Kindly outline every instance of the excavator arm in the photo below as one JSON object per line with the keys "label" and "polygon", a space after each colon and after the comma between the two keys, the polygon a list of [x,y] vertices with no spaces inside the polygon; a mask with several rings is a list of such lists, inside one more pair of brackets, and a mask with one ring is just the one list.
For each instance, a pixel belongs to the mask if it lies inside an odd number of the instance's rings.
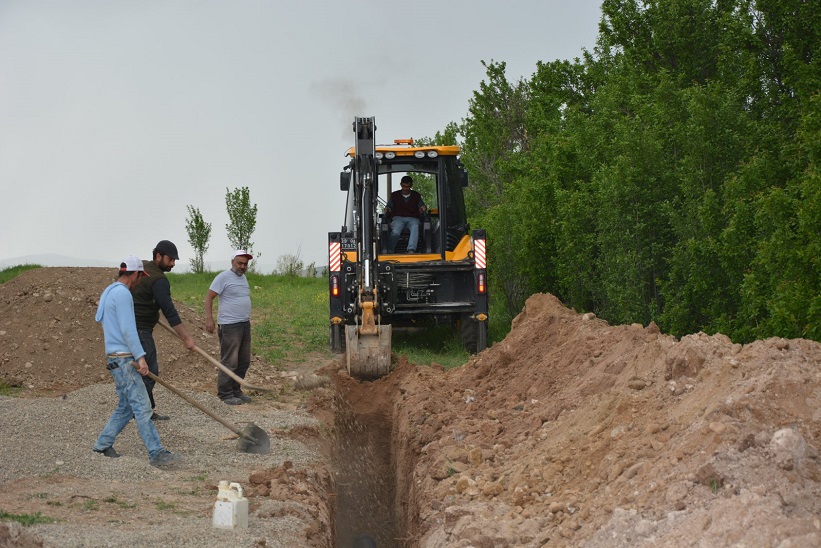
{"label": "excavator arm", "polygon": [[377,378],[390,373],[391,337],[391,325],[382,325],[379,320],[378,268],[376,248],[377,224],[377,178],[378,174],[375,150],[375,119],[357,117],[352,125],[356,136],[355,152],[352,162],[356,212],[354,229],[357,241],[357,276],[358,286],[356,324],[345,327],[347,369],[350,375],[357,378]]}

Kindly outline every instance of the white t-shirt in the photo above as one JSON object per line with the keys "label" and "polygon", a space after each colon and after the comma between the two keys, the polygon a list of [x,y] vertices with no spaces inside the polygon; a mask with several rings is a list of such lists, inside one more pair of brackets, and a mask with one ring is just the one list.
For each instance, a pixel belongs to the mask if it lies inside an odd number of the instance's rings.
{"label": "white t-shirt", "polygon": [[219,298],[217,318],[217,324],[224,325],[250,321],[251,311],[250,286],[244,274],[238,275],[230,269],[217,274],[209,289],[218,294]]}

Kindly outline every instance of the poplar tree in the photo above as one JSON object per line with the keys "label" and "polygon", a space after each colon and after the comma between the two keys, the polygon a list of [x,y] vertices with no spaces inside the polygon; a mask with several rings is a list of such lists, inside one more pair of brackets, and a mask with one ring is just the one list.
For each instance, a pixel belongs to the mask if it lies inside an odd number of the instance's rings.
{"label": "poplar tree", "polygon": [[189,260],[193,273],[200,273],[204,271],[204,255],[208,250],[211,231],[211,223],[206,223],[203,218],[198,208],[188,205],[188,217],[186,221],[186,229],[188,236],[188,240],[194,251],[194,257]]}
{"label": "poplar tree", "polygon": [[226,226],[228,239],[234,249],[241,249],[253,255],[253,244],[251,237],[255,229],[257,210],[257,204],[250,204],[250,192],[248,187],[241,187],[231,191],[226,187],[226,207],[230,222]]}

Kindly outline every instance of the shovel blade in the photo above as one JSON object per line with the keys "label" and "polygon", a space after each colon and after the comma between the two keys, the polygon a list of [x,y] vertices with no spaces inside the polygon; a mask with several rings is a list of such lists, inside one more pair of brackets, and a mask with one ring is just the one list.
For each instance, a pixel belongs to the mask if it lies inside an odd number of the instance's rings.
{"label": "shovel blade", "polygon": [[250,422],[243,430],[237,443],[237,449],[240,451],[253,454],[268,454],[270,451],[270,439],[267,433],[263,429]]}

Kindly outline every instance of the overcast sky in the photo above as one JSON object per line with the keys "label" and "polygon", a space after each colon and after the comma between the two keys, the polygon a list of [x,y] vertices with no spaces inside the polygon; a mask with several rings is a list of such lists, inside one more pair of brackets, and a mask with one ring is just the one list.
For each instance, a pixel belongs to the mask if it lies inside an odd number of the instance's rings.
{"label": "overcast sky", "polygon": [[205,264],[215,271],[229,266],[231,247],[226,234],[225,191],[247,186],[258,209],[256,229],[252,237],[260,271],[269,274],[281,255],[290,254],[321,267],[326,263],[327,232],[340,229],[345,201],[338,184],[346,148],[353,145],[352,122],[355,116],[375,116],[378,143],[429,136],[466,116],[470,98],[486,74],[480,61],[505,61],[508,79],[530,78],[539,60],[572,59],[594,46],[600,15],[600,0],[537,0],[501,2],[482,0],[420,0],[410,2],[235,0],[0,0],[0,266],[12,258],[52,254],[113,264],[131,253],[148,260],[153,247],[161,238],[175,241],[181,256],[177,270],[185,270],[193,253],[185,228],[188,204],[199,209],[213,229]]}

